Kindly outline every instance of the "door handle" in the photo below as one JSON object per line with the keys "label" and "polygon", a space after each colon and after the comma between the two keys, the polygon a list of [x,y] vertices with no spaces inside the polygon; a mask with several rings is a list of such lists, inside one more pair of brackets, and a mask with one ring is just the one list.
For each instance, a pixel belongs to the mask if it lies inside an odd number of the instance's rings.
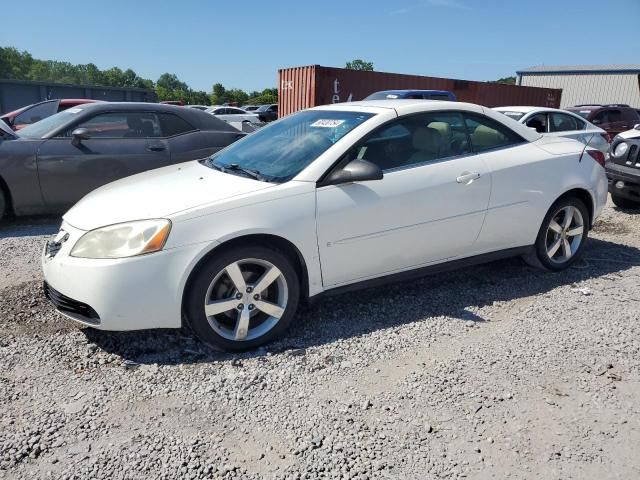
{"label": "door handle", "polygon": [[457,183],[461,183],[468,184],[472,183],[476,179],[480,178],[481,174],[479,173],[463,172],[461,175],[456,178]]}
{"label": "door handle", "polygon": [[163,151],[167,149],[166,148],[164,145],[160,144],[151,144],[147,145],[147,150],[159,152],[159,151]]}

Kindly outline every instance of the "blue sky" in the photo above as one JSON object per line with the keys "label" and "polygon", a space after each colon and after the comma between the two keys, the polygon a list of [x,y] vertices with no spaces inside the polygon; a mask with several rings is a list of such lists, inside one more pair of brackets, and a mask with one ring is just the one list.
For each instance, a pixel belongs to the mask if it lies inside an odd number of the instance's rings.
{"label": "blue sky", "polygon": [[98,2],[82,0],[30,0],[26,2],[13,2],[0,30],[0,46],[10,46],[29,51],[37,58],[96,64],[101,68],[132,68],[141,76],[155,80],[164,72],[174,73],[193,88],[209,91],[213,82],[249,90],[277,86],[277,68],[314,64],[342,67],[348,59],[361,58],[374,62],[375,70],[477,80],[492,80],[513,74],[518,69],[536,65],[640,63],[640,0],[337,0],[312,1],[298,0],[200,0],[113,0]]}

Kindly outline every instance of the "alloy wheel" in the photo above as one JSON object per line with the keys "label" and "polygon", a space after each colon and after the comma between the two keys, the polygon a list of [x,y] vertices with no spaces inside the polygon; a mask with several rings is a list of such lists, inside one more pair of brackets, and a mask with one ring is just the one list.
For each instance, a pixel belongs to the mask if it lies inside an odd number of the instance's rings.
{"label": "alloy wheel", "polygon": [[546,235],[546,252],[550,261],[554,263],[564,263],[570,260],[578,250],[583,241],[585,233],[585,227],[582,214],[579,209],[574,206],[570,205],[561,208],[554,214],[549,224]]}
{"label": "alloy wheel", "polygon": [[204,302],[204,310],[209,324],[214,331],[225,339],[235,341],[249,341],[264,335],[276,326],[283,315],[288,302],[288,287],[283,273],[273,264],[265,260],[251,258],[236,261],[228,265],[214,277],[207,290]]}

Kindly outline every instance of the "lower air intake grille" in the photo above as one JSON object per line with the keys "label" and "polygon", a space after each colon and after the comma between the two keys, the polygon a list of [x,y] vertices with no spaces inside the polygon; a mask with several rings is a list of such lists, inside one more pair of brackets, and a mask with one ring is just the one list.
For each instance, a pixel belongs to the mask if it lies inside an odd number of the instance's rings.
{"label": "lower air intake grille", "polygon": [[43,287],[46,298],[60,311],[78,319],[94,325],[100,325],[100,317],[94,309],[88,305],[70,298],[53,289],[47,282],[44,282]]}

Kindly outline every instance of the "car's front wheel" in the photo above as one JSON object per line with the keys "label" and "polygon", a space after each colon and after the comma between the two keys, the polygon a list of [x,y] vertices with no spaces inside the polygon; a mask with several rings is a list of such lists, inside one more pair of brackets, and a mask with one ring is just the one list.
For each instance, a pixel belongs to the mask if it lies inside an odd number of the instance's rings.
{"label": "car's front wheel", "polygon": [[535,245],[535,249],[533,253],[525,258],[530,264],[554,271],[560,271],[566,269],[578,259],[581,255],[587,239],[589,215],[587,208],[579,198],[571,196],[563,198],[554,203],[543,220]]}
{"label": "car's front wheel", "polygon": [[188,285],[184,300],[184,310],[188,323],[200,339],[214,348],[235,351],[247,350],[271,341],[286,331],[294,317],[299,302],[300,290],[299,279],[293,264],[287,255],[279,251],[257,246],[244,246],[229,249],[213,255],[207,263],[197,270]]}

